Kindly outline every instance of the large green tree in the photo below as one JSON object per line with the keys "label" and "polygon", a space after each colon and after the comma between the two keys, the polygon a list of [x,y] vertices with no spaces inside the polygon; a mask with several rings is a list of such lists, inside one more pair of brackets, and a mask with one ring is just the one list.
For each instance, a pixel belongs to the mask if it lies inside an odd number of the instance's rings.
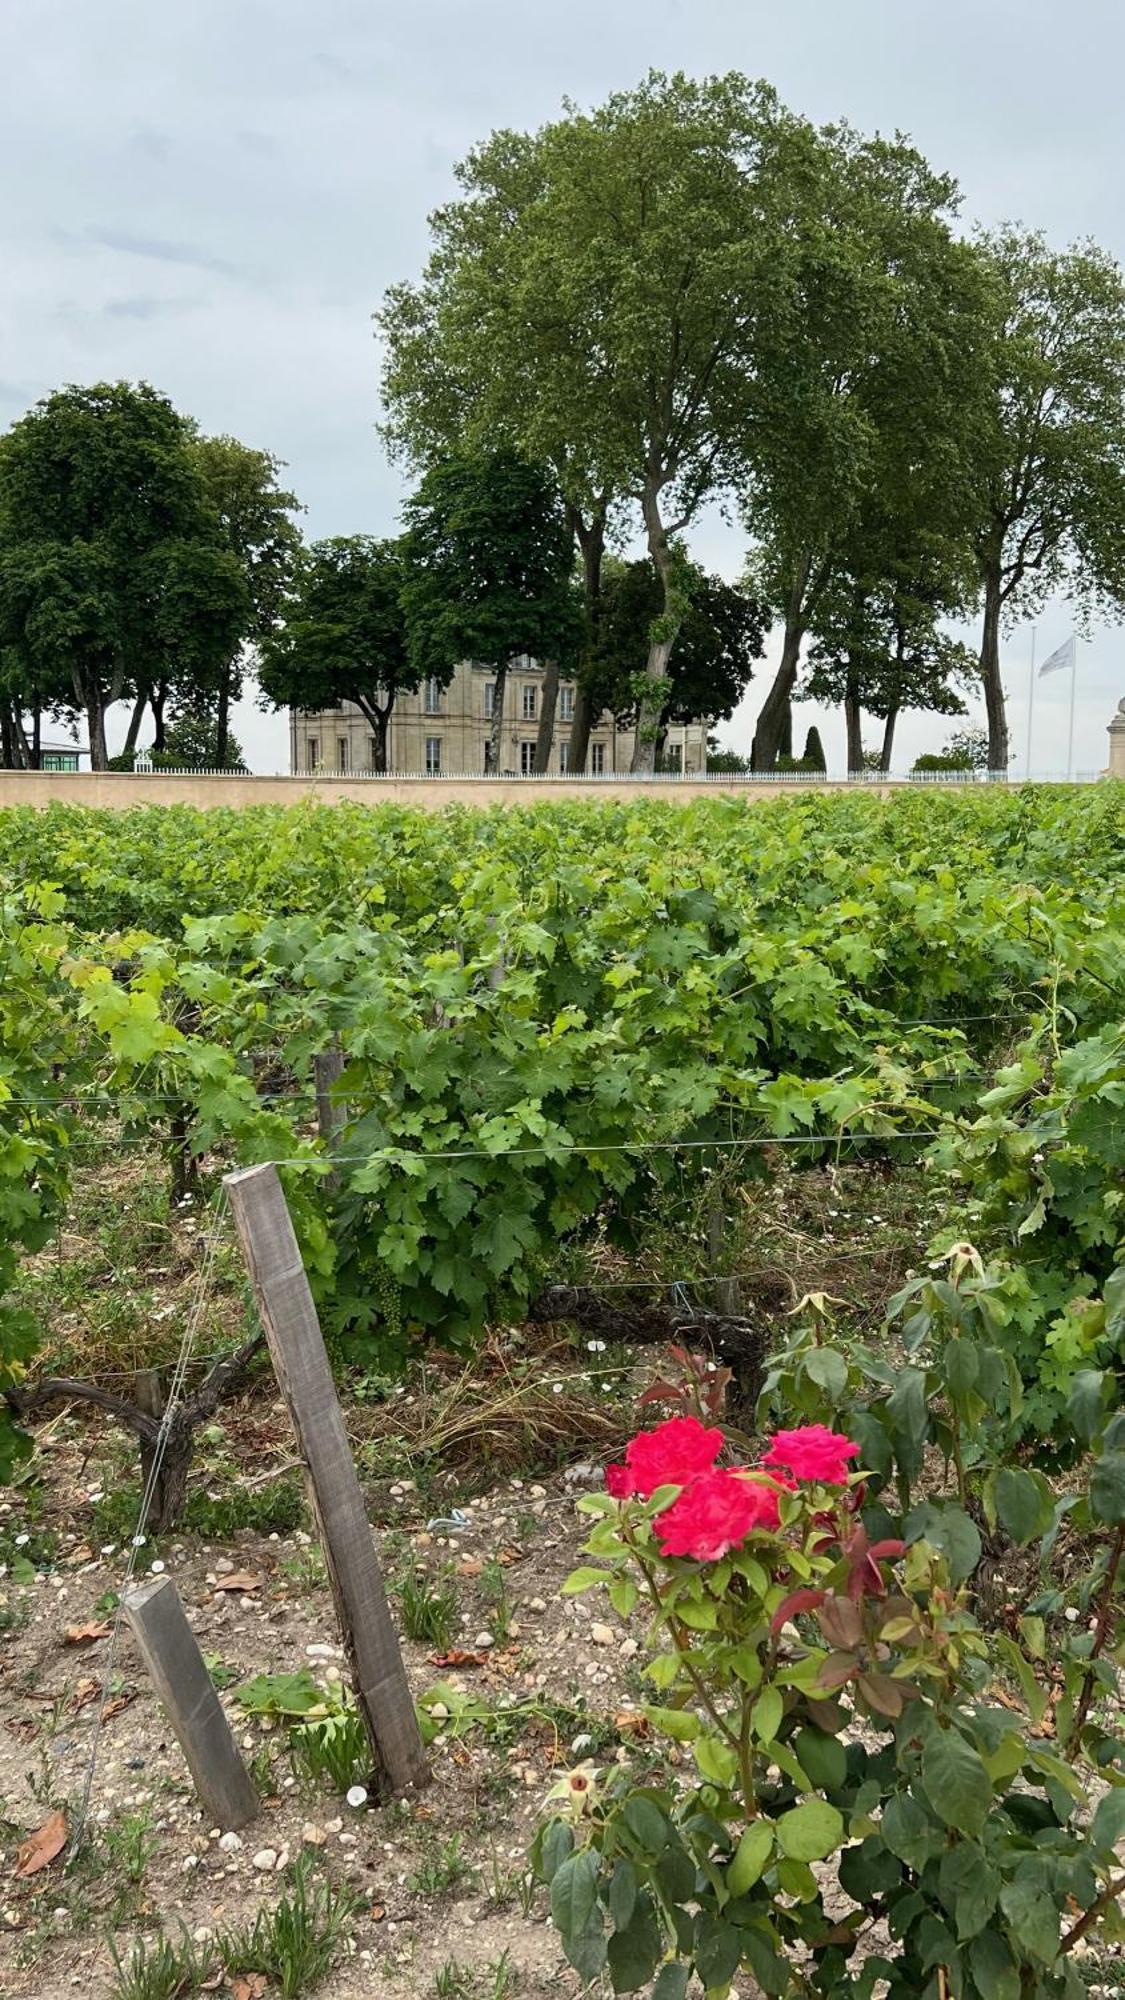
{"label": "large green tree", "polygon": [[752,539],[751,585],[768,602],[784,631],[780,663],[758,717],[753,753],[755,769],[771,769],[783,745],[803,646],[823,599],[834,594],[853,563],[856,530],[866,534],[874,510],[893,544],[897,516],[911,523],[923,507],[945,532],[957,514],[968,515],[967,486],[987,393],[986,276],[973,249],[951,236],[956,186],[903,140],[867,139],[844,127],[820,133],[794,197],[783,302],[760,334],[752,410],[744,438],[742,485],[745,516]]}
{"label": "large green tree", "polygon": [[[247,589],[248,616],[241,640],[259,648],[276,627],[301,548],[301,535],[294,516],[301,508],[295,494],[278,483],[285,463],[268,451],[251,447],[228,435],[199,435],[193,439],[193,451],[209,500],[218,517],[225,542],[238,561]],[[220,666],[215,691],[215,744],[218,765],[225,766],[230,704],[242,692],[243,645],[238,646]]]}
{"label": "large green tree", "polygon": [[402,594],[405,576],[402,546],[398,541],[351,535],[314,543],[298,566],[279,621],[261,640],[259,678],[264,695],[274,704],[313,714],[351,701],[360,709],[373,731],[375,770],[386,772],[389,718],[399,694],[417,691],[425,671],[434,671],[445,686],[452,672],[417,665],[408,654]]}
{"label": "large green tree", "polygon": [[[745,591],[683,558],[679,584],[686,602],[677,642],[666,677],[664,701],[657,717],[659,755],[669,722],[728,719],[743,697],[763,648],[766,621],[761,606]],[[663,594],[651,560],[624,563],[612,560],[608,567],[595,663],[594,689],[597,706],[611,709],[621,722],[635,722],[639,703],[645,692],[645,668],[652,625],[662,614]]]}
{"label": "large green tree", "polygon": [[420,677],[433,675],[447,684],[457,663],[471,658],[494,668],[495,684],[486,769],[499,770],[507,669],[511,658],[527,653],[544,662],[570,652],[576,640],[575,600],[571,587],[572,543],[563,502],[549,474],[506,448],[489,453],[458,455],[432,467],[405,509],[403,608],[406,614],[408,660]]}
{"label": "large green tree", "polygon": [[1080,610],[1119,613],[1125,601],[1125,395],[1125,283],[1116,262],[1092,243],[1052,252],[1041,236],[1012,230],[982,240],[980,250],[994,285],[991,330],[992,383],[987,422],[981,426],[973,464],[974,543],[984,601],[980,667],[988,720],[990,767],[1006,772],[1009,748],[999,649],[1001,627],[1038,611],[1048,595],[1064,589]]}
{"label": "large green tree", "polygon": [[239,563],[225,543],[190,447],[189,428],[167,399],[146,384],[121,383],[65,388],[44,399],[0,439],[0,639],[24,665],[36,693],[47,706],[71,706],[87,718],[92,768],[106,768],[105,713],[110,705],[175,672],[200,682],[209,679],[236,645],[247,619],[247,588]]}
{"label": "large green tree", "polygon": [[[583,554],[589,626],[596,633],[607,516],[612,506],[638,508],[663,596],[650,636],[633,763],[638,771],[653,768],[669,663],[686,605],[679,588],[674,543],[708,497],[730,482],[745,424],[757,333],[778,295],[786,257],[788,187],[809,131],[780,110],[769,88],[736,75],[702,81],[653,74],[637,89],[616,94],[588,115],[574,109],[533,135],[497,132],[459,168],[462,196],[431,218],[435,247],[421,285],[391,292],[379,320],[388,347],[383,386],[391,437],[424,464],[455,435],[477,441],[506,438],[528,457],[554,467]],[[583,751],[581,718],[575,729],[576,769]]]}

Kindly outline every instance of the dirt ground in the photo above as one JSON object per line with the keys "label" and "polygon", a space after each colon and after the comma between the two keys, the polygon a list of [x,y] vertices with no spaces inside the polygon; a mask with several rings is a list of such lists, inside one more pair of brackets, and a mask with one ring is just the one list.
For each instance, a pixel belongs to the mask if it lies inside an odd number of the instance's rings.
{"label": "dirt ground", "polygon": [[[465,1993],[544,1995],[575,1992],[538,1895],[525,1919],[516,1887],[553,1770],[590,1755],[585,1716],[608,1755],[645,1761],[635,1637],[585,1601],[557,1596],[583,1539],[575,1495],[600,1477],[600,1466],[578,1465],[546,1484],[515,1479],[458,1506],[468,1525],[448,1534],[427,1527],[431,1504],[396,1482],[384,1500],[395,1560],[453,1569],[462,1609],[453,1643],[470,1661],[450,1669],[433,1647],[403,1641],[415,1695],[444,1680],[515,1714],[498,1725],[499,1741],[479,1729],[432,1746],[433,1785],[414,1806],[353,1810],[325,1788],[301,1787],[290,1772],[278,1730],[244,1714],[231,1689],[246,1677],[307,1667],[331,1685],[342,1660],[329,1593],[309,1534],[240,1534],[221,1544],[176,1539],[139,1553],[138,1576],[160,1562],[175,1579],[247,1759],[273,1750],[276,1788],[265,1795],[260,1820],[224,1842],[198,1809],[181,1752],[152,1693],[124,1622],[111,1660],[113,1614],[105,1599],[121,1580],[121,1554],[96,1552],[82,1533],[82,1513],[99,1489],[89,1461],[54,1565],[8,1595],[20,1628],[5,1633],[0,1670],[0,1774],[6,1883],[0,1908],[0,1992],[13,1999],[113,1992],[110,1927],[121,1949],[147,1925],[185,1926],[197,1939],[251,1917],[289,1861],[306,1848],[363,1897],[346,1957],[321,1989],[326,1999],[428,1993],[450,1960],[465,1971]],[[61,1859],[25,1882],[10,1879],[18,1843],[60,1804],[74,1820],[91,1760],[102,1682],[111,1683],[91,1788],[89,1861]],[[152,1848],[140,1883],[122,1884],[104,1836],[144,1815]],[[489,1629],[498,1607],[480,1596],[480,1575],[492,1557],[502,1570],[506,1594],[504,1643]],[[51,1474],[57,1483],[64,1459],[79,1473],[89,1432],[70,1419]],[[460,1878],[428,1892],[411,1881],[427,1864]],[[21,1504],[18,1493],[0,1504],[0,1519],[15,1543]],[[496,1985],[495,1967],[507,1952],[511,1983]],[[114,1926],[115,1900],[130,1889],[127,1910]],[[455,1835],[453,1865],[442,1862]]]}

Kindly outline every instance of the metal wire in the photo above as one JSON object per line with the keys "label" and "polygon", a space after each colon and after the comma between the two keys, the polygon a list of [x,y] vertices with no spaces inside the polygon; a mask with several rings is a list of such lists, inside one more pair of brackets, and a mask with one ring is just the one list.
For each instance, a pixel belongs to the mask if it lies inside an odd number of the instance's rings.
{"label": "metal wire", "polygon": [[[172,1420],[183,1391],[189,1361],[211,1280],[217,1234],[207,1238],[207,1248],[198,1276],[195,1292],[185,1325],[142,1496],[136,1530],[131,1539],[129,1553],[118,1596],[97,1710],[94,1719],[92,1740],[72,1845],[77,1849],[84,1836],[96,1770],[100,1739],[110,1692],[124,1612],[124,1602],[135,1573],[139,1551],[146,1543],[145,1526],[168,1444]],[[214,1220],[218,1221],[227,1200],[227,1190],[221,1186],[217,1195]]]}

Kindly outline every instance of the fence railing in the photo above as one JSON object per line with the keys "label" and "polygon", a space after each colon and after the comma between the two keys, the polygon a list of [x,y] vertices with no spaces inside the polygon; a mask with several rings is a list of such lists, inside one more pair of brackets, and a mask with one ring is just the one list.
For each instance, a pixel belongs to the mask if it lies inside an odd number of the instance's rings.
{"label": "fence railing", "polygon": [[68,779],[79,777],[177,779],[221,778],[246,782],[283,779],[311,783],[457,783],[567,786],[647,785],[665,787],[709,785],[720,789],[771,785],[786,788],[845,784],[860,786],[952,785],[1089,784],[1108,775],[1103,771],[1084,770],[1069,775],[1058,771],[1016,772],[965,770],[879,772],[867,769],[846,773],[795,771],[732,772],[728,771],[635,773],[627,771],[519,773],[448,770],[428,771],[405,768],[378,772],[366,769],[256,772],[218,768],[161,767],[150,771],[67,772],[53,771],[7,771],[3,775]]}

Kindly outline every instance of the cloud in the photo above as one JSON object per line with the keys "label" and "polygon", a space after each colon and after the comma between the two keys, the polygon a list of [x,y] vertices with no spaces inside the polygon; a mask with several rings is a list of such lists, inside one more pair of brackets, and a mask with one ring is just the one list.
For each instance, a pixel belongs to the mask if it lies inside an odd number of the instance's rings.
{"label": "cloud", "polygon": [[135,295],[107,300],[101,308],[103,314],[110,319],[128,319],[145,322],[157,319],[163,315],[186,312],[201,304],[200,298],[183,295],[171,296]]}
{"label": "cloud", "polygon": [[186,266],[226,277],[238,278],[244,274],[238,265],[191,244],[114,228],[92,227],[85,232],[88,240],[114,252],[143,259]]}

